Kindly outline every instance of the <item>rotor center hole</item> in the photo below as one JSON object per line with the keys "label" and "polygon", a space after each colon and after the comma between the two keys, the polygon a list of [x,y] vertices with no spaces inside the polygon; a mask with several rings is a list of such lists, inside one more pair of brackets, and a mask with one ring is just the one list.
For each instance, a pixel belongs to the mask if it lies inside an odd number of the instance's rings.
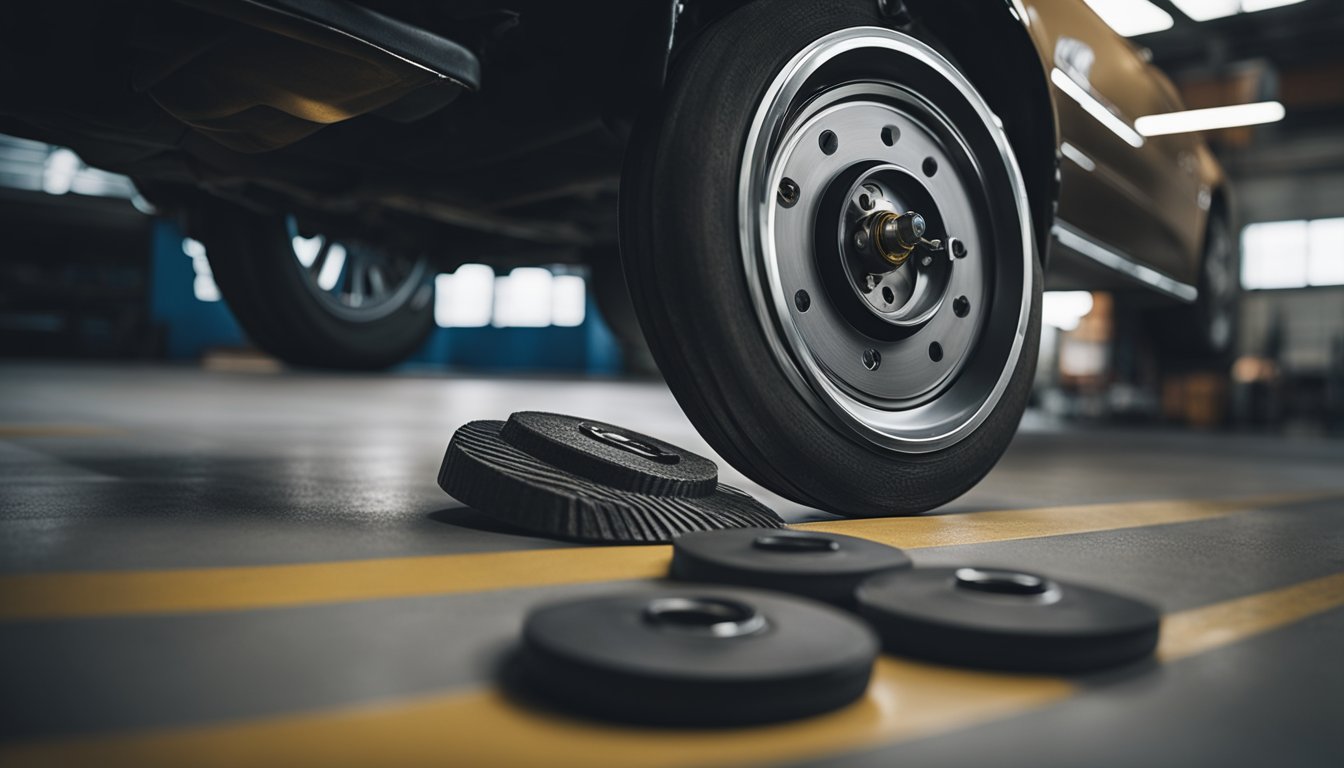
{"label": "rotor center hole", "polygon": [[715,597],[668,597],[654,599],[647,604],[643,612],[644,620],[660,629],[719,638],[737,637],[761,632],[766,626],[766,619],[756,608],[742,601]]}
{"label": "rotor center hole", "polygon": [[783,532],[772,534],[768,534],[756,537],[752,543],[753,548],[771,552],[834,552],[840,549],[840,543],[829,537],[813,534],[794,532]]}
{"label": "rotor center hole", "polygon": [[1053,585],[1049,580],[1035,574],[997,569],[969,568],[958,568],[955,573],[955,583],[958,588],[987,593],[1004,595],[1031,596],[1042,595],[1049,591]]}

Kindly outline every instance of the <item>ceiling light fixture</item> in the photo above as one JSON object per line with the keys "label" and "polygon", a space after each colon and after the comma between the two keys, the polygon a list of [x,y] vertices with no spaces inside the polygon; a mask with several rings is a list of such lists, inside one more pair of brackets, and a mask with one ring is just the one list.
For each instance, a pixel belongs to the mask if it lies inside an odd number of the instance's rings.
{"label": "ceiling light fixture", "polygon": [[[1084,0],[1108,26],[1120,35],[1130,37],[1164,30],[1173,26],[1173,20],[1170,14],[1147,0]],[[1261,0],[1261,2],[1272,2],[1275,0]]]}
{"label": "ceiling light fixture", "polygon": [[1304,0],[1172,0],[1173,4],[1188,17],[1196,21],[1204,21],[1231,16],[1240,13],[1251,13],[1300,3]]}
{"label": "ceiling light fixture", "polygon": [[1285,117],[1285,110],[1282,104],[1276,101],[1255,103],[1191,110],[1140,117],[1135,122],[1135,129],[1144,136],[1152,136],[1222,129],[1277,122]]}

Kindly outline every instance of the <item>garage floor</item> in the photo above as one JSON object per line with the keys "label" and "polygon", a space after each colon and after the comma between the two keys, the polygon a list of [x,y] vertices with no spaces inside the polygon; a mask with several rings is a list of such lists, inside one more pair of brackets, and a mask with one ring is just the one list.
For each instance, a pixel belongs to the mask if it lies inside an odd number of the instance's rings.
{"label": "garage floor", "polygon": [[[452,430],[466,420],[537,408],[601,418],[707,452],[662,385],[648,383],[209,373],[193,369],[8,364],[0,373],[0,764],[199,765],[659,765],[748,763],[851,765],[1344,765],[1344,443],[1239,435],[1059,428],[1030,415],[1008,456],[978,488],[943,511],[919,518],[840,522],[762,494],[791,520],[908,546],[918,563],[1004,564],[1113,587],[1157,601],[1168,613],[1157,661],[1103,675],[1067,679],[973,673],[884,657],[866,700],[834,714],[780,727],[696,732],[606,727],[527,708],[499,696],[489,679],[527,607],[540,601],[644,583],[666,566],[666,547],[583,548],[519,535],[448,499],[434,484],[438,463]],[[723,479],[760,492],[726,466]]]}

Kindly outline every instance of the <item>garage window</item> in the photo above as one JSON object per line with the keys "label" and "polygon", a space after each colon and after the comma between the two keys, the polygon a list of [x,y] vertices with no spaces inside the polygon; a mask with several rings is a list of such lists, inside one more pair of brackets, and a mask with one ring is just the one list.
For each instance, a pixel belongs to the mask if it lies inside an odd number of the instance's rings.
{"label": "garage window", "polygon": [[1241,281],[1245,289],[1280,289],[1319,286],[1344,285],[1344,217],[1306,221],[1301,220],[1255,223],[1244,227],[1241,238],[1242,252]]}
{"label": "garage window", "polygon": [[504,275],[497,275],[490,266],[482,264],[463,264],[454,273],[438,274],[435,281],[436,292],[435,319],[440,327],[573,327],[581,325],[585,319],[587,295],[586,279],[564,267],[554,270],[537,267],[519,267]]}

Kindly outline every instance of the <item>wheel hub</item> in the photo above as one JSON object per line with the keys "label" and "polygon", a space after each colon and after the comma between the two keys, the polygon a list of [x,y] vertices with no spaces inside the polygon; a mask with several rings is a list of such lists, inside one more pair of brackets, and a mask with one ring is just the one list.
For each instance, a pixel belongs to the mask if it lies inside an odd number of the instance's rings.
{"label": "wheel hub", "polygon": [[[945,449],[971,433],[992,411],[1014,370],[1025,334],[1032,297],[1032,250],[1026,199],[1006,139],[992,114],[954,67],[918,41],[888,30],[855,27],[818,40],[785,67],[767,93],[749,137],[742,175],[743,253],[748,271],[766,293],[754,296],[771,348],[782,363],[796,371],[795,389],[867,440],[904,451],[921,452]],[[880,80],[855,80],[857,72],[883,73]]]}
{"label": "wheel hub", "polygon": [[930,240],[923,237],[929,230],[929,218],[910,207],[916,205],[929,211],[934,222],[942,220],[932,196],[903,169],[895,165],[882,165],[862,173],[848,195],[840,223],[842,231],[853,232],[849,238],[841,237],[841,257],[849,283],[870,312],[882,321],[896,326],[911,327],[927,321],[941,304],[947,289],[952,265],[939,239]]}

